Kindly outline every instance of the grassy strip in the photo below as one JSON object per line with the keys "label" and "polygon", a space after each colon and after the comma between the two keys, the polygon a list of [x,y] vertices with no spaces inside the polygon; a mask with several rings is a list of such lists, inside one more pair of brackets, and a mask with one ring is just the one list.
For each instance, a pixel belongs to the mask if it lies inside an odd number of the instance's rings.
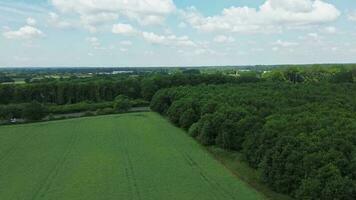
{"label": "grassy strip", "polygon": [[241,153],[228,151],[222,149],[217,147],[207,147],[208,151],[219,161],[235,175],[250,185],[258,191],[262,193],[267,199],[276,200],[294,200],[289,196],[274,192],[261,182],[258,171],[248,166],[248,164],[244,161],[243,161]]}

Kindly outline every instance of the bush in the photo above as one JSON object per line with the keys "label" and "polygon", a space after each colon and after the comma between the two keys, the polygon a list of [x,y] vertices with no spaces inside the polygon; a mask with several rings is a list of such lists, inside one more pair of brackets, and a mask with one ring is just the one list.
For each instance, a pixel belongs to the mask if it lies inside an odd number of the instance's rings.
{"label": "bush", "polygon": [[23,104],[12,104],[8,105],[0,106],[0,119],[5,120],[9,120],[13,118],[21,118],[23,116],[23,112],[25,105]]}
{"label": "bush", "polygon": [[129,98],[123,95],[119,95],[119,96],[115,98],[115,100],[114,107],[115,111],[120,112],[126,112],[130,110],[132,106],[131,102]]}
{"label": "bush", "polygon": [[98,115],[105,115],[114,114],[115,112],[116,111],[112,108],[105,108],[103,109],[99,109],[97,112]]}
{"label": "bush", "polygon": [[95,111],[99,109],[105,109],[103,108],[113,107],[113,102],[107,102],[95,103],[85,102],[81,102],[79,103],[74,104],[58,105],[53,105],[49,106],[49,112],[56,114],[64,114],[81,112],[86,111]]}
{"label": "bush", "polygon": [[83,116],[87,117],[94,116],[95,116],[95,113],[90,111],[86,111],[88,112],[85,112]]}
{"label": "bush", "polygon": [[29,104],[26,106],[25,107],[23,111],[23,117],[28,120],[33,121],[41,120],[42,119],[48,114],[48,112],[47,108],[43,105],[36,101],[33,101],[33,102]]}
{"label": "bush", "polygon": [[194,123],[189,129],[189,135],[193,137],[198,137],[196,136],[200,135],[201,129],[201,123],[197,122],[198,123]]}
{"label": "bush", "polygon": [[131,100],[132,107],[146,107],[150,105],[150,102],[142,99],[133,99],[135,100]]}

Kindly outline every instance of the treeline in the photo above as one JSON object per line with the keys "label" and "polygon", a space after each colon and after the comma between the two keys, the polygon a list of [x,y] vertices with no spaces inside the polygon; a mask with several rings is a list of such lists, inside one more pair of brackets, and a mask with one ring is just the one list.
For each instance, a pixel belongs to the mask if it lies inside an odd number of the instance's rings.
{"label": "treeline", "polygon": [[153,95],[160,89],[176,86],[187,85],[210,84],[232,83],[244,81],[251,81],[217,74],[209,75],[195,75],[177,74],[175,75],[164,75],[142,76],[127,76],[116,78],[109,76],[104,76],[93,79],[87,79],[61,80],[27,84],[15,85],[0,85],[0,104],[10,104],[23,103],[35,101],[42,103],[49,103],[61,105],[68,104],[72,104],[87,101],[93,102],[112,101],[119,95],[123,95],[133,99],[138,99],[142,98],[149,101]]}
{"label": "treeline", "polygon": [[0,72],[0,84],[3,83],[7,83],[14,82],[14,80],[6,75],[6,74]]}
{"label": "treeline", "polygon": [[216,145],[222,148],[242,152],[247,163],[252,167],[260,171],[262,181],[276,191],[300,199],[347,200],[356,199],[356,92],[356,85],[350,84],[304,84],[270,83],[256,83],[250,84],[210,86],[180,87],[161,90],[155,94],[151,102],[151,109],[166,116],[175,124],[189,131],[190,135],[205,145]]}
{"label": "treeline", "polygon": [[323,83],[327,82],[332,83],[351,83],[356,82],[356,65],[323,65],[319,66],[317,65],[315,66],[311,66],[285,67],[281,67],[267,71],[260,75],[261,79],[268,80],[278,82],[306,83],[318,83],[323,82]]}

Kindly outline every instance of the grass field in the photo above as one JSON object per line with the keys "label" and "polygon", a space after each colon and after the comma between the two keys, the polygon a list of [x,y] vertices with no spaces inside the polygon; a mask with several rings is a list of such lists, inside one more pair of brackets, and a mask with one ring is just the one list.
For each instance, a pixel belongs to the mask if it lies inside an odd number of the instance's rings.
{"label": "grass field", "polygon": [[114,199],[133,200],[170,200],[174,199],[183,200],[231,200],[249,200],[264,199],[261,195],[233,175],[198,144],[181,130],[173,126],[158,115],[153,113],[134,113],[128,114],[76,119],[24,125],[0,127],[0,200],[75,200],[79,199],[88,200],[110,200]]}

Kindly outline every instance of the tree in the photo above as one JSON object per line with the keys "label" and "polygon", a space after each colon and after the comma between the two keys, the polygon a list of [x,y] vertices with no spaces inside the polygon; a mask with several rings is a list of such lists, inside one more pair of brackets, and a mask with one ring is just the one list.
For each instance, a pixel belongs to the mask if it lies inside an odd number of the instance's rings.
{"label": "tree", "polygon": [[179,123],[182,128],[188,130],[192,124],[194,124],[199,118],[199,117],[191,107],[190,109],[189,109],[185,111],[184,111],[179,120]]}
{"label": "tree", "polygon": [[141,81],[141,94],[144,99],[148,101],[150,101],[158,89],[158,87],[153,80],[149,78],[146,78]]}
{"label": "tree", "polygon": [[197,122],[197,123],[192,124],[188,131],[190,136],[194,137],[194,138],[200,135],[201,130],[202,126],[202,123],[201,122]]}
{"label": "tree", "polygon": [[237,128],[236,123],[229,119],[226,119],[221,126],[221,130],[216,139],[216,144],[220,147],[226,149],[233,149],[233,147],[235,144],[236,132],[240,131]]}
{"label": "tree", "polygon": [[119,95],[119,96],[115,98],[114,109],[119,112],[126,112],[130,110],[132,105],[131,106],[131,102],[129,98],[123,95]]}
{"label": "tree", "polygon": [[204,116],[203,117],[199,123],[201,123],[201,132],[199,136],[198,135],[198,140],[204,145],[211,145],[215,144],[216,133],[214,128],[213,119],[214,118],[213,115],[209,114]]}
{"label": "tree", "polygon": [[36,101],[33,101],[33,102],[25,106],[23,113],[23,117],[28,120],[33,121],[35,121],[43,119],[48,113],[47,108],[43,105]]}

